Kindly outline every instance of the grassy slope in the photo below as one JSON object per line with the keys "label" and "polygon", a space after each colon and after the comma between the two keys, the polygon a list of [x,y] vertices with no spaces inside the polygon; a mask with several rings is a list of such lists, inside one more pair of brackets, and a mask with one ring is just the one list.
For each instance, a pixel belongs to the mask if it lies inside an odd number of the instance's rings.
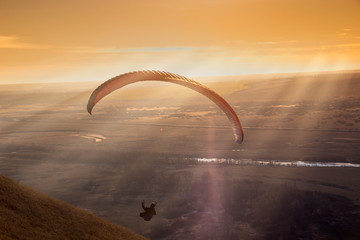
{"label": "grassy slope", "polygon": [[45,195],[30,188],[22,185],[6,177],[0,175],[0,239],[6,240],[9,239],[22,239],[26,240],[41,239],[77,239],[100,239],[104,240],[109,239],[145,239],[145,238],[132,232],[127,229],[109,222],[90,213]]}

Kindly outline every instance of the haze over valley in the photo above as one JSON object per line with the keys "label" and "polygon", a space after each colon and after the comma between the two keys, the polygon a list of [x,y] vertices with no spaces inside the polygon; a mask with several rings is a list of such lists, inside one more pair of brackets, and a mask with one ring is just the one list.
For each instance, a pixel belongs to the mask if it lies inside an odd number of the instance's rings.
{"label": "haze over valley", "polygon": [[[298,212],[302,205],[311,200],[320,209],[317,218],[329,218],[323,214],[332,213],[335,217],[328,220],[333,222],[337,233],[333,233],[333,237],[356,236],[355,228],[360,216],[354,214],[360,203],[359,185],[360,127],[360,71],[333,72],[212,77],[198,79],[223,96],[236,111],[244,128],[245,139],[242,145],[234,142],[230,123],[222,111],[208,99],[188,89],[174,85],[152,82],[126,87],[105,98],[94,108],[92,116],[86,112],[87,99],[99,82],[1,85],[0,92],[1,107],[0,130],[0,173],[47,194],[84,209],[153,239],[176,239],[204,237],[208,234],[227,239],[242,237],[249,239],[262,239],[266,237],[293,236],[306,237],[315,226],[314,239],[319,239],[333,231],[324,223],[298,220],[293,212]],[[158,214],[146,227],[138,216],[142,199],[158,202]],[[276,163],[283,162],[295,163],[299,161],[309,163],[326,163],[349,164],[356,167],[281,167]],[[276,211],[285,210],[284,217],[278,217],[268,209],[278,197],[283,202]],[[272,225],[261,220],[267,218],[280,226],[276,231],[268,230]],[[290,229],[284,219],[298,223],[299,229]],[[284,205],[288,205],[298,200],[299,208],[282,209]],[[345,204],[350,207],[341,212],[336,209]],[[322,209],[320,205],[326,205],[328,210]],[[330,197],[336,202],[327,202]],[[351,224],[338,219],[347,219]]]}

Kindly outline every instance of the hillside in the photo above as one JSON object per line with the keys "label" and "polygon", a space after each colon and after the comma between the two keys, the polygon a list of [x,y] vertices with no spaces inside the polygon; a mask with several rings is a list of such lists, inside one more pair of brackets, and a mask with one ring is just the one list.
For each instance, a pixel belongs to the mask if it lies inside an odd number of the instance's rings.
{"label": "hillside", "polygon": [[100,239],[104,240],[109,239],[120,239],[139,240],[145,238],[127,229],[109,222],[90,213],[45,195],[30,188],[20,184],[6,177],[0,175],[0,239],[6,240],[15,239],[31,240],[40,239],[74,239],[78,240],[83,239]]}

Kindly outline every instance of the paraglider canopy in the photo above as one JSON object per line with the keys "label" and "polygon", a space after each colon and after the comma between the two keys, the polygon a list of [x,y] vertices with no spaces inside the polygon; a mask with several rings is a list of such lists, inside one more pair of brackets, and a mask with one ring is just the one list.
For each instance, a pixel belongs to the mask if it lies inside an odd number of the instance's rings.
{"label": "paraglider canopy", "polygon": [[220,107],[223,112],[225,113],[232,125],[234,135],[236,143],[243,143],[244,135],[242,127],[237,115],[231,106],[227,102],[227,101],[214,91],[207,87],[195,81],[180,75],[167,72],[159,71],[136,71],[123,74],[110,79],[105,82],[95,89],[89,99],[87,107],[89,114],[91,114],[94,107],[102,98],[114,91],[126,85],[141,81],[160,81],[169,82],[181,85],[187,87],[196,91],[202,94],[211,100]]}

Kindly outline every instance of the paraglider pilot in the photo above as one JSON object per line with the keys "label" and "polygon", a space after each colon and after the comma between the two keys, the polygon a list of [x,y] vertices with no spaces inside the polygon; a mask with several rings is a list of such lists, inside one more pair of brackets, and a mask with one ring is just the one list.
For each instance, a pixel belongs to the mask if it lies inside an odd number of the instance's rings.
{"label": "paraglider pilot", "polygon": [[143,218],[146,221],[150,221],[154,214],[155,216],[156,214],[156,212],[155,207],[157,203],[155,202],[154,202],[149,206],[151,207],[145,207],[145,200],[143,200],[141,204],[144,211],[145,212],[141,212],[139,216]]}

